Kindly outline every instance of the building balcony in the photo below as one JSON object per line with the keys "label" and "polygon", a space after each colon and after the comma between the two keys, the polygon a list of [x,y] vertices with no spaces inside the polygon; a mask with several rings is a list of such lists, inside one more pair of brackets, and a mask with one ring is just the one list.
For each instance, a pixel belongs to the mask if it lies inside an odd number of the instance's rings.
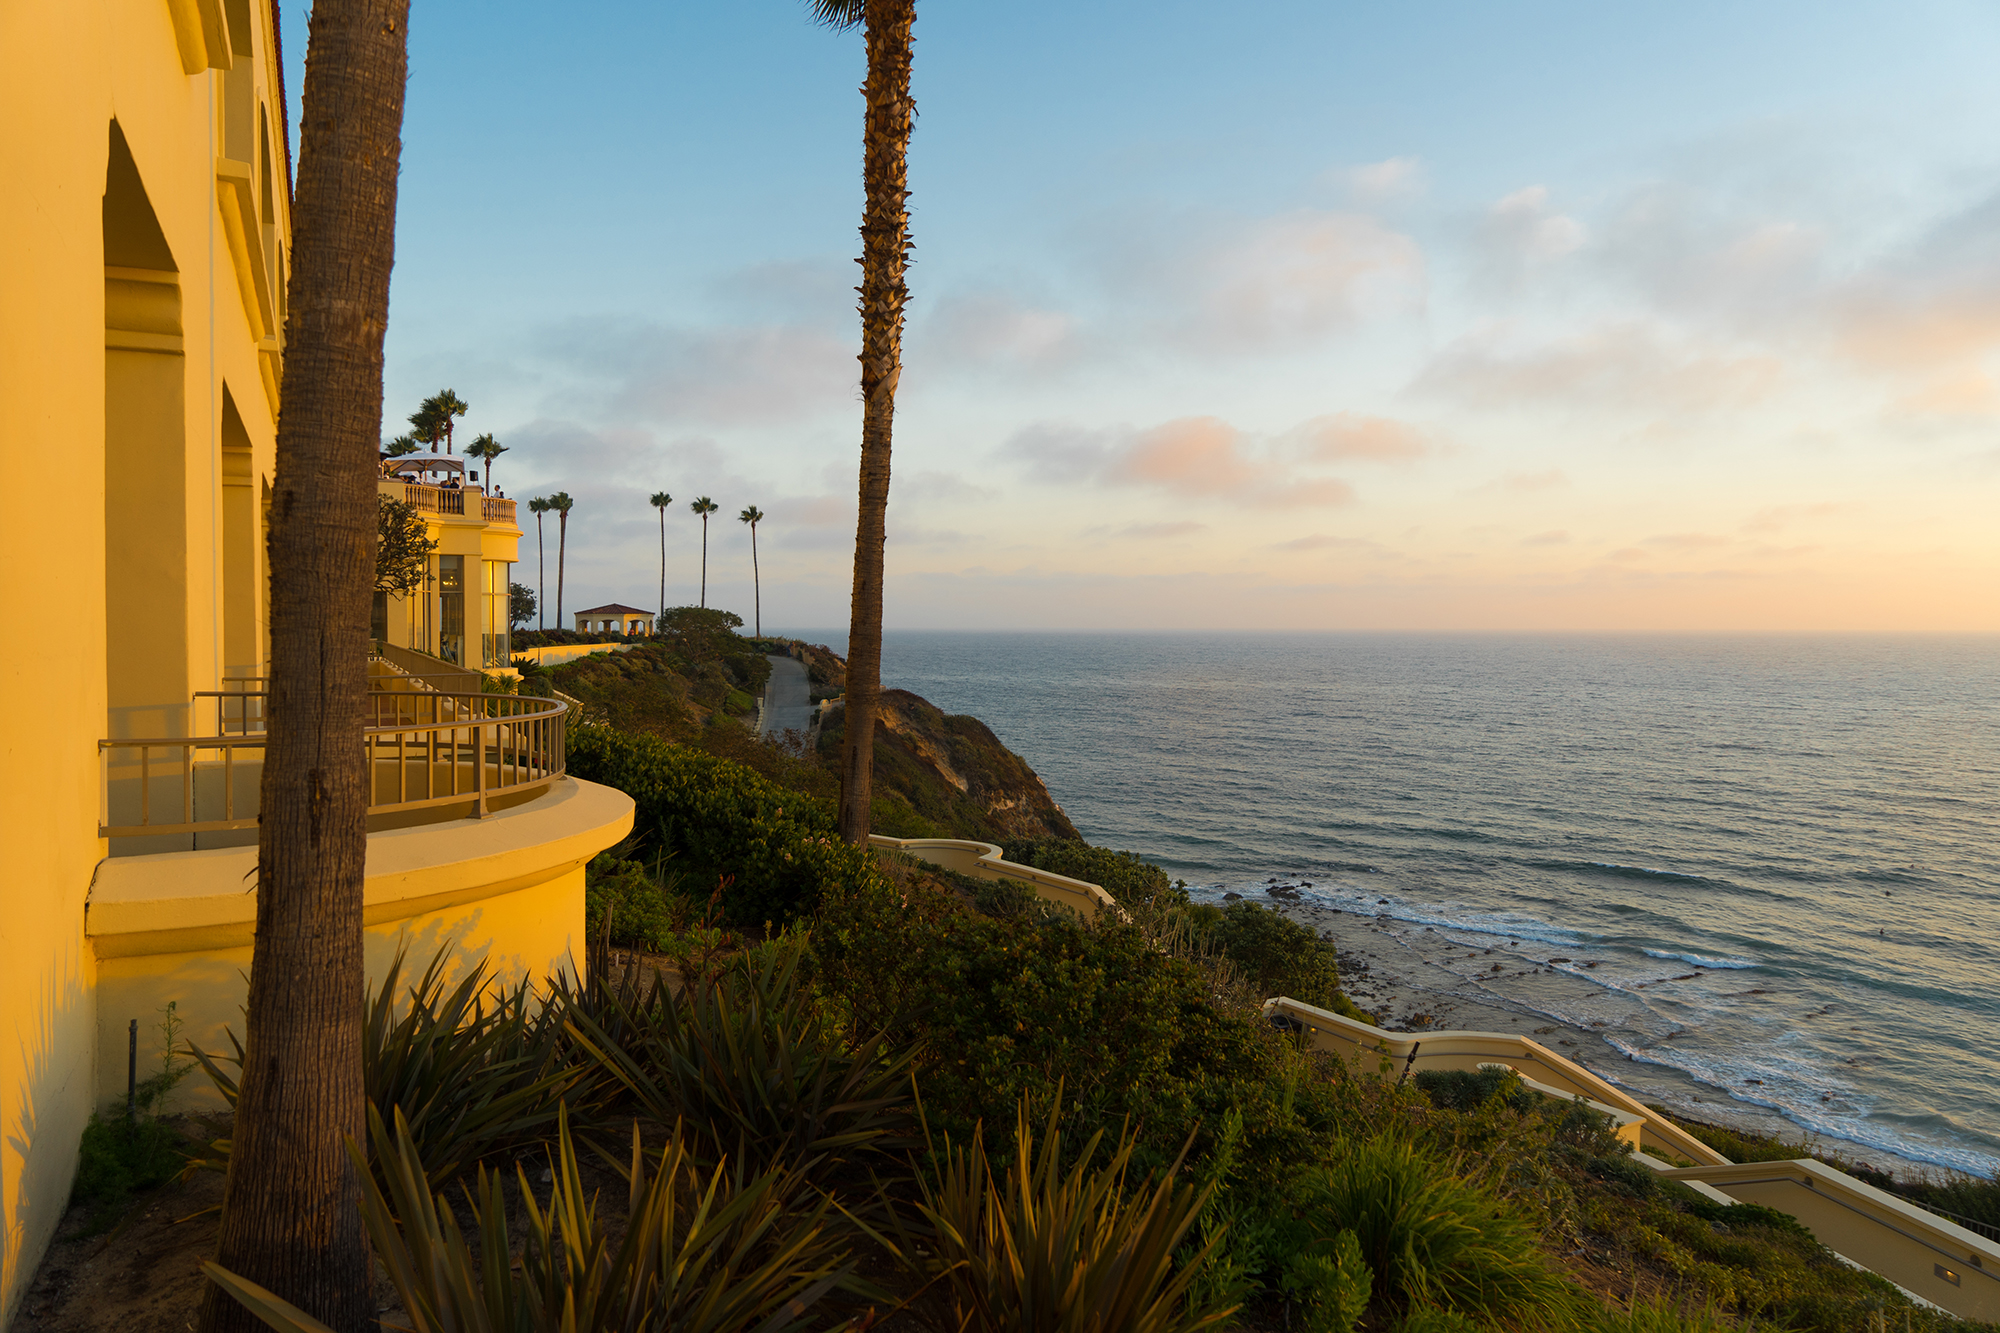
{"label": "building balcony", "polygon": [[486,495],[476,486],[455,487],[399,480],[384,480],[378,484],[378,492],[402,501],[423,514],[454,517],[464,517],[487,523],[517,527],[517,501]]}
{"label": "building balcony", "polygon": [[[536,799],[564,775],[568,706],[560,701],[500,694],[440,691],[405,675],[371,676],[367,721],[357,739],[366,757],[371,787],[367,821],[370,832],[488,815]],[[99,836],[112,840],[112,856],[247,845],[255,841],[265,746],[265,692],[261,679],[226,680],[234,688],[197,694],[197,714],[213,704],[214,734],[198,736],[101,739]]]}

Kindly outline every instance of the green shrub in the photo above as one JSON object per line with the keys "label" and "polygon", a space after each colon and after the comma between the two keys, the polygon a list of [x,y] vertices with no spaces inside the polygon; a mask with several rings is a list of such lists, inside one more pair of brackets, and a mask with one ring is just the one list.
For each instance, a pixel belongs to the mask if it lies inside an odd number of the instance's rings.
{"label": "green shrub", "polygon": [[1184,885],[1171,883],[1165,871],[1129,851],[1116,851],[1069,839],[1011,839],[1002,843],[1004,859],[1098,885],[1122,904],[1153,903],[1184,906],[1188,901]]}
{"label": "green shrub", "polygon": [[1511,1068],[1502,1067],[1474,1070],[1424,1070],[1416,1073],[1412,1081],[1437,1108],[1454,1111],[1473,1111],[1497,1100],[1518,1108],[1533,1105],[1538,1096],[1523,1089],[1519,1073]]}
{"label": "green shrub", "polygon": [[185,1170],[189,1157],[183,1138],[171,1125],[147,1114],[128,1119],[121,1111],[109,1118],[93,1114],[82,1134],[78,1165],[71,1195],[72,1204],[86,1205],[91,1212],[84,1234],[95,1234],[109,1227],[123,1212],[133,1194],[160,1186]]}
{"label": "green shrub", "polygon": [[721,905],[728,922],[754,930],[766,921],[784,924],[811,913],[826,885],[857,886],[880,878],[868,853],[839,840],[831,805],[781,787],[737,764],[649,736],[624,734],[606,727],[583,725],[571,728],[568,752],[570,774],[619,789],[633,798],[637,807],[635,827],[663,855],[676,856],[694,883],[698,873],[730,878]]}
{"label": "green shrub", "polygon": [[1355,1142],[1302,1180],[1298,1203],[1318,1235],[1352,1230],[1374,1278],[1373,1304],[1386,1312],[1432,1306],[1487,1323],[1558,1328],[1571,1326],[1584,1305],[1580,1292],[1551,1267],[1532,1229],[1496,1198],[1400,1138],[1382,1136]]}
{"label": "green shrub", "polygon": [[1234,903],[1224,910],[1212,936],[1219,949],[1265,997],[1283,995],[1318,1007],[1341,1012],[1338,1006],[1347,999],[1340,991],[1335,945],[1319,937],[1315,931],[1277,912],[1252,903]]}
{"label": "green shrub", "polygon": [[1038,1142],[1025,1098],[1016,1109],[1014,1134],[1004,1169],[994,1168],[977,1128],[968,1147],[947,1142],[936,1178],[921,1177],[919,1211],[928,1227],[921,1242],[904,1233],[900,1254],[917,1280],[941,1279],[944,1309],[937,1326],[958,1333],[1193,1333],[1225,1321],[1236,1303],[1198,1295],[1192,1287],[1214,1244],[1201,1244],[1177,1261],[1176,1252],[1206,1201],[1207,1189],[1176,1185],[1172,1168],[1149,1188],[1129,1182],[1135,1146],[1128,1132],[1101,1166],[1091,1163],[1104,1134],[1094,1134],[1066,1168],[1060,1126],[1062,1107],[1055,1098]]}
{"label": "green shrub", "polygon": [[[586,866],[585,911],[585,937],[593,943],[599,939],[606,913],[610,913],[610,941],[617,945],[654,952],[668,952],[677,937],[678,874],[669,878],[662,865],[658,874],[640,861],[618,857],[614,850],[594,857]],[[688,906],[682,900],[679,915],[686,916]]]}

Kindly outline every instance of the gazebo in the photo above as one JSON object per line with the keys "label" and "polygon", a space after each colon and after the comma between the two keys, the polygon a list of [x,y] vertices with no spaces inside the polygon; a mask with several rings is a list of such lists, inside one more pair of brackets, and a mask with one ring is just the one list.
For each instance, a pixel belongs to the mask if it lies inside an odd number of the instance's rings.
{"label": "gazebo", "polygon": [[577,632],[603,632],[644,635],[651,634],[655,611],[614,603],[573,613]]}

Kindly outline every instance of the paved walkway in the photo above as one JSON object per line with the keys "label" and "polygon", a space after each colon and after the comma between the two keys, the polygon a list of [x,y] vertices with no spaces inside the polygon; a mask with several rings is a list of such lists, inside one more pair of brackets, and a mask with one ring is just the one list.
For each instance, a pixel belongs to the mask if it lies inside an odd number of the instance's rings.
{"label": "paved walkway", "polygon": [[765,734],[781,734],[788,728],[804,733],[808,728],[814,709],[810,701],[809,677],[804,664],[788,656],[766,655],[773,669],[766,691]]}

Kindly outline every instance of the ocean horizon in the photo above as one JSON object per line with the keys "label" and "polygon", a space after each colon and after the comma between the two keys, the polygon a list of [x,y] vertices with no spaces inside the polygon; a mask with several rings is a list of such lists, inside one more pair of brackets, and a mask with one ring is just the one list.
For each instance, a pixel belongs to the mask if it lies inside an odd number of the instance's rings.
{"label": "ocean horizon", "polygon": [[[1595,1030],[1625,1061],[1594,1067],[1646,1098],[1684,1109],[1695,1096],[1920,1164],[1991,1177],[2000,1167],[2000,636],[1935,634],[1582,634],[1120,631],[887,631],[883,682],[984,722],[1035,769],[1086,839],[1152,858],[1203,898],[1260,893],[1268,880],[1311,881],[1308,902],[1370,915],[1382,930],[1440,934],[1482,952],[1457,983],[1459,995]],[[1480,975],[1486,948],[1590,981],[1562,994]],[[844,631],[785,631],[845,653]]]}

